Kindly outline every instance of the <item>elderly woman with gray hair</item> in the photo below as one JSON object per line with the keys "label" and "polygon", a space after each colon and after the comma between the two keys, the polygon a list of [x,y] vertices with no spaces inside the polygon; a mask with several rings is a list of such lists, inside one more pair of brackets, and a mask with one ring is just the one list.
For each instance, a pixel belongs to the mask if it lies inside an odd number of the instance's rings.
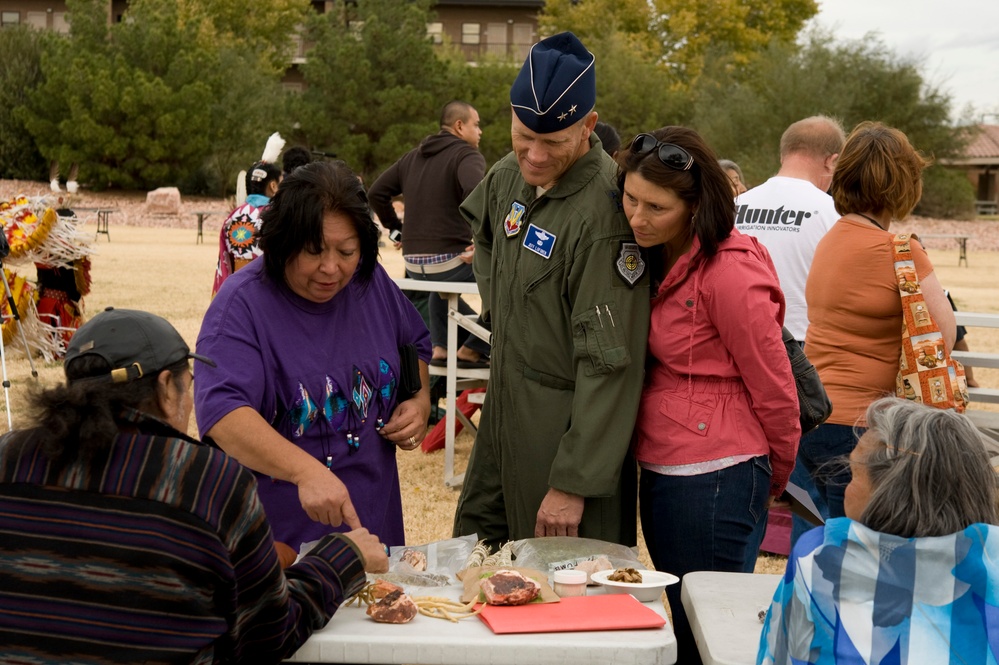
{"label": "elderly woman with gray hair", "polygon": [[852,479],[845,492],[845,517],[833,519],[799,538],[765,620],[757,663],[798,663],[978,663],[996,662],[999,652],[999,531],[997,527],[996,478],[985,441],[968,417],[893,397],[876,400],[867,410],[868,427],[850,456]]}
{"label": "elderly woman with gray hair", "polygon": [[733,196],[738,196],[748,191],[742,171],[738,164],[731,160],[725,159],[719,159],[718,162],[722,169],[730,180],[733,193]]}

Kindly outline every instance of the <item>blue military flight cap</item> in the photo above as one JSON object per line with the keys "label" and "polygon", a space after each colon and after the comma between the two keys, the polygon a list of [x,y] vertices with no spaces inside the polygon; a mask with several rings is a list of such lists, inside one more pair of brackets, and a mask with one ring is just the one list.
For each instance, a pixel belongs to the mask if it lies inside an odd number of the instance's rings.
{"label": "blue military flight cap", "polygon": [[511,104],[520,121],[532,131],[544,134],[556,132],[575,124],[594,108],[596,95],[594,57],[572,32],[564,32],[542,40],[533,46],[511,89]]}

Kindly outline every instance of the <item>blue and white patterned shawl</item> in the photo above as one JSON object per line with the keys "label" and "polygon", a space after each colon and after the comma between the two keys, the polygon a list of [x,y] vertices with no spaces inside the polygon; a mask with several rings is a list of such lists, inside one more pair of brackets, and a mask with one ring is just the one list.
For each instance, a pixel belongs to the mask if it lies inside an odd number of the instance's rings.
{"label": "blue and white patterned shawl", "polygon": [[995,665],[999,656],[999,527],[978,523],[952,535],[929,538],[905,538],[879,533],[847,518],[836,518],[804,535],[795,546],[764,623],[757,662],[762,664],[797,665],[843,664],[886,665],[913,663]]}

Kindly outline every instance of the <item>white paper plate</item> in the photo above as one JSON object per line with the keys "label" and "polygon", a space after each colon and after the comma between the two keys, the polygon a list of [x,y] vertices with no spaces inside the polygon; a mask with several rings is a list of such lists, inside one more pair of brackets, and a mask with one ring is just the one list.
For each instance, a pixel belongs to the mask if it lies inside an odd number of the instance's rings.
{"label": "white paper plate", "polygon": [[649,602],[659,599],[666,586],[680,582],[679,578],[669,573],[647,570],[640,571],[643,581],[642,583],[630,583],[607,580],[608,575],[613,574],[614,570],[604,570],[592,574],[590,579],[604,586],[607,593],[629,593],[642,602]]}

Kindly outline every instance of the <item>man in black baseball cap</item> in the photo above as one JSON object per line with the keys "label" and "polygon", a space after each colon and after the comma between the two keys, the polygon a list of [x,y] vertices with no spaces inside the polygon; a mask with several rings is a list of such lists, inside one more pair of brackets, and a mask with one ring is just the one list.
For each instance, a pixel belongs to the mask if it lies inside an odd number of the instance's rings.
{"label": "man in black baseball cap", "polygon": [[542,536],[581,536],[631,545],[636,544],[635,466],[626,459],[640,395],[649,318],[649,282],[632,233],[621,208],[614,163],[593,132],[597,120],[595,58],[573,33],[565,32],[535,43],[510,90],[512,152],[498,162],[459,208],[474,230],[473,266],[482,301],[482,318],[493,325],[493,351],[489,389],[455,517],[454,535],[476,534],[491,544]]}
{"label": "man in black baseball cap", "polygon": [[325,626],[341,601],[357,593],[366,582],[365,572],[387,571],[386,548],[364,528],[324,537],[285,577],[252,474],[219,450],[201,444],[185,434],[192,409],[190,359],[215,364],[193,352],[167,320],[146,312],[110,309],[100,313],[74,333],[65,358],[66,384],[43,390],[35,398],[36,426],[12,432],[0,440],[0,609],[0,640],[0,661],[102,662],[112,654],[119,662],[277,662],[291,655],[317,627]]}
{"label": "man in black baseball cap", "polygon": [[73,381],[71,369],[76,359],[86,356],[95,356],[104,360],[111,368],[110,372],[86,377],[76,376],[75,379],[87,378],[91,380],[104,379],[116,383],[132,381],[168,368],[187,359],[194,359],[215,367],[215,362],[204,356],[192,353],[184,340],[172,325],[163,318],[144,311],[120,309],[109,307],[77,330],[68,346],[64,361],[68,380]]}

